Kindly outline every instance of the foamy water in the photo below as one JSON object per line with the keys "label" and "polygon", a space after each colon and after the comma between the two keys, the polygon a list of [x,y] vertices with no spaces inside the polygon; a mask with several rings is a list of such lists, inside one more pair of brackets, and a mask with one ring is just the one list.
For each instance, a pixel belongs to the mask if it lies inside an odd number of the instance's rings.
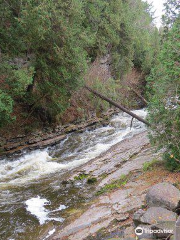
{"label": "foamy water", "polygon": [[[48,149],[42,150],[34,151],[14,161],[9,161],[5,160],[0,162],[0,180],[1,178],[0,187],[1,189],[5,189],[12,186],[28,184],[39,179],[54,173],[60,172],[63,170],[69,170],[85,163],[94,158],[98,156],[102,153],[106,151],[112,146],[126,138],[132,136],[137,133],[143,131],[145,128],[144,124],[134,120],[134,123],[132,129],[130,129],[131,118],[126,114],[121,113],[111,119],[109,126],[99,128],[93,131],[87,131],[78,135],[76,135],[76,139],[71,137],[72,139],[67,138],[66,140],[59,144],[59,148],[63,150],[65,147],[66,152],[62,154],[59,158],[54,158],[50,156],[50,152]],[[137,110],[133,112],[142,117],[146,117],[146,111],[142,110]],[[74,143],[75,147],[71,148]]]}
{"label": "foamy water", "polygon": [[60,207],[54,210],[50,211],[49,212],[46,208],[46,206],[51,205],[51,202],[48,200],[44,198],[40,198],[38,195],[38,197],[29,199],[25,202],[26,206],[26,210],[36,217],[41,225],[48,221],[54,220],[55,221],[62,222],[65,220],[62,218],[57,218],[49,217],[50,213],[51,213],[63,210],[67,208],[65,205],[60,205]]}
{"label": "foamy water", "polygon": [[[121,141],[145,130],[146,128],[144,124],[136,120],[133,121],[133,125],[131,129],[130,128],[132,118],[126,114],[120,113],[112,118],[108,126],[103,127],[99,127],[94,130],[87,130],[82,133],[73,133],[68,135],[65,139],[55,146],[42,150],[33,151],[13,161],[6,158],[0,162],[0,204],[1,224],[0,239],[5,240],[9,239],[16,240],[31,240],[40,239],[41,231],[46,223],[50,221],[59,224],[65,220],[61,217],[66,216],[63,211],[69,206],[69,208],[74,207],[75,201],[78,205],[79,200],[79,196],[76,196],[78,190],[81,192],[81,185],[77,185],[69,189],[62,185],[62,173],[66,172],[83,164],[98,156],[109,149],[114,145]],[[146,111],[142,110],[138,110],[133,112],[142,117],[146,118]],[[54,227],[47,235],[44,240],[49,238],[54,232]],[[33,219],[38,219],[38,222]],[[30,215],[34,217],[29,218]]]}
{"label": "foamy water", "polygon": [[49,231],[47,236],[42,240],[44,240],[48,239],[50,236],[54,234],[56,230],[54,229],[50,231]]}

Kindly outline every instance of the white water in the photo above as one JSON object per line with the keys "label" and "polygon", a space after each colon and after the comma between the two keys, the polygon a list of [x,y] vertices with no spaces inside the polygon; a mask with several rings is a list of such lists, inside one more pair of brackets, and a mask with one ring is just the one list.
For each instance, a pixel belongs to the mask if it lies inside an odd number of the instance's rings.
{"label": "white water", "polygon": [[[105,127],[100,127],[95,130],[91,131],[87,131],[83,133],[74,135],[70,135],[67,139],[59,144],[54,151],[61,151],[57,158],[52,158],[50,155],[50,150],[46,149],[41,151],[34,151],[14,161],[10,161],[4,160],[0,162],[0,188],[3,189],[19,185],[29,184],[34,181],[38,181],[39,179],[47,176],[51,174],[74,168],[98,156],[102,153],[106,151],[112,146],[126,138],[130,137],[137,133],[142,132],[145,128],[144,124],[134,120],[132,129],[130,129],[131,118],[127,114],[121,113],[116,116],[112,118],[109,125]],[[146,110],[137,110],[133,112],[142,117],[146,116]]]}
{"label": "white water", "polygon": [[60,207],[59,208],[52,211],[48,211],[44,206],[51,205],[51,202],[44,198],[45,199],[43,199],[38,196],[39,197],[29,199],[25,202],[26,206],[26,210],[36,217],[39,221],[40,225],[44,224],[46,221],[50,221],[52,220],[60,222],[62,222],[65,220],[62,218],[57,218],[49,217],[50,213],[59,211],[63,210],[67,208],[65,205],[60,205]]}
{"label": "white water", "polygon": [[[42,150],[33,151],[13,160],[7,159],[0,161],[0,212],[1,216],[0,227],[0,239],[5,240],[9,239],[16,240],[30,240],[39,239],[42,233],[41,231],[47,222],[52,221],[55,227],[57,221],[62,223],[63,217],[67,218],[64,210],[67,206],[72,207],[79,203],[79,195],[81,199],[81,186],[72,186],[68,187],[62,184],[63,177],[63,173],[67,172],[71,169],[83,164],[105,152],[113,145],[146,129],[144,124],[138,121],[134,120],[132,129],[130,129],[131,121],[131,117],[123,113],[121,113],[112,118],[108,126],[104,127],[100,127],[90,131],[88,130],[82,133],[73,133],[68,135],[67,138],[55,146]],[[145,117],[147,113],[143,110],[133,111],[141,117]],[[53,234],[56,229],[52,229],[44,239]],[[66,205],[58,205],[63,202]]]}
{"label": "white water", "polygon": [[54,234],[56,230],[54,229],[50,231],[49,231],[47,236],[42,240],[44,240],[48,239],[50,236]]}

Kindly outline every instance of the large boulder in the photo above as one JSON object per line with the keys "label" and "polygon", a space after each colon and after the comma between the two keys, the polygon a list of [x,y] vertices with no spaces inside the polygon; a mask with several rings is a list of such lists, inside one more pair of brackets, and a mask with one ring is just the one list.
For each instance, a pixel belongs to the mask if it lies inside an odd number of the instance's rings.
{"label": "large boulder", "polygon": [[152,231],[153,230],[157,232],[154,232],[154,236],[157,238],[162,239],[168,239],[168,237],[175,233],[175,223],[177,222],[173,221],[175,222],[171,221],[166,221],[164,222],[158,223],[152,226],[151,227]]}
{"label": "large boulder", "polygon": [[141,223],[145,224],[149,224],[150,225],[155,224],[159,222],[169,221],[174,222],[176,221],[177,217],[176,213],[173,212],[161,207],[151,207],[144,213],[140,219]]}
{"label": "large boulder", "polygon": [[[152,239],[156,239],[158,238],[163,239],[161,238],[166,239],[170,234],[174,233],[174,230],[177,217],[177,214],[164,208],[158,207],[150,207],[146,212],[142,210],[137,211],[134,215],[133,219],[136,226],[139,226],[135,229],[141,228],[143,229],[143,233],[139,236],[139,239],[147,238]],[[152,231],[149,230],[154,230]]]}
{"label": "large boulder", "polygon": [[159,222],[166,221],[175,222],[177,218],[177,214],[164,208],[158,207],[150,207],[146,212],[142,210],[139,210],[134,214],[133,219],[135,226],[138,226],[140,224],[146,224],[150,225],[155,224]]}
{"label": "large boulder", "polygon": [[180,200],[180,191],[175,187],[171,184],[164,182],[165,183],[161,183],[157,184],[150,188],[146,196],[146,202],[149,207],[164,207],[170,210],[174,210],[179,206]]}

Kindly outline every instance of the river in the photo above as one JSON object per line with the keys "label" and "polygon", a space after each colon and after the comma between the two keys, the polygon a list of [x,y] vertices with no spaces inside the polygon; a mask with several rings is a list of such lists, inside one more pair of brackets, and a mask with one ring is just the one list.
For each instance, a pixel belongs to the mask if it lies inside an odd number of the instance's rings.
{"label": "river", "polygon": [[[50,228],[52,229],[47,236],[51,235],[66,219],[68,212],[67,210],[73,207],[78,208],[78,203],[85,201],[81,196],[81,188],[78,184],[68,188],[62,184],[64,174],[77,167],[87,162],[105,152],[111,147],[124,139],[132,136],[145,130],[144,124],[135,120],[130,130],[131,121],[131,117],[124,113],[120,113],[111,118],[108,126],[102,126],[93,130],[89,129],[82,133],[73,133],[68,135],[65,139],[55,146],[47,148],[43,150],[38,150],[30,152],[24,152],[22,156],[15,156],[12,158],[5,158],[0,161],[0,240],[39,240],[45,231]],[[133,112],[142,117],[146,116],[146,110],[135,110]]]}

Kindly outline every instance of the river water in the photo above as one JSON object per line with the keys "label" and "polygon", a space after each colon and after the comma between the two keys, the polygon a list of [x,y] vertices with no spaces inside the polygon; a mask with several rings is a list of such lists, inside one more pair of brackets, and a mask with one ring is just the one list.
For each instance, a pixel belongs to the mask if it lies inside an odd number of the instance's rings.
{"label": "river water", "polygon": [[[21,157],[15,156],[10,159],[7,158],[0,161],[0,240],[33,240],[42,239],[40,236],[49,228],[53,229],[43,239],[54,233],[57,226],[60,226],[66,219],[68,212],[71,208],[78,208],[78,204],[84,200],[81,196],[81,190],[80,186],[76,185],[72,188],[68,188],[62,184],[64,174],[98,156],[109,149],[110,147],[123,140],[145,130],[144,124],[135,120],[133,122],[133,126],[130,130],[131,121],[131,117],[124,113],[120,113],[112,117],[108,126],[100,127],[93,130],[87,130],[82,133],[73,133],[68,135],[65,139],[55,146],[40,150],[24,153]],[[146,110],[137,110],[133,112],[142,117],[146,116]]]}

